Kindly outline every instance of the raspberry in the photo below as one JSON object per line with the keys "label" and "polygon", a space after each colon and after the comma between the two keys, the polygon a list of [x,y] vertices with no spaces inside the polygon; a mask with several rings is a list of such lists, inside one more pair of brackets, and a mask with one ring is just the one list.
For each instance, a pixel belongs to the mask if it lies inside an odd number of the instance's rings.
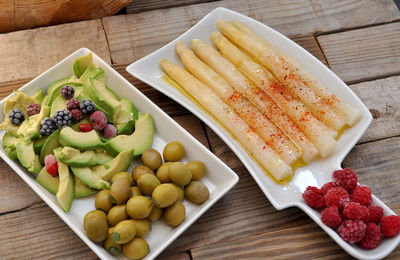
{"label": "raspberry", "polygon": [[44,160],[46,169],[49,174],[54,177],[56,176],[58,171],[58,167],[56,159],[54,155],[50,154],[46,156]]}
{"label": "raspberry", "polygon": [[321,219],[324,224],[332,228],[334,228],[338,226],[342,223],[342,219],[337,206],[332,206],[327,208],[322,212],[321,217]]}
{"label": "raspberry", "polygon": [[322,194],[323,193],[325,196],[328,191],[329,190],[332,188],[336,187],[336,184],[333,182],[329,182],[325,184],[321,187]]}
{"label": "raspberry", "polygon": [[82,132],[88,132],[92,130],[91,126],[88,124],[80,124],[79,126],[79,130]]}
{"label": "raspberry", "polygon": [[69,112],[71,112],[72,120],[75,124],[76,123],[80,122],[83,118],[82,112],[78,109],[73,109]]}
{"label": "raspberry", "polygon": [[354,202],[350,202],[346,204],[343,210],[343,216],[349,219],[358,220],[364,220],[364,222],[367,222],[369,218],[369,213],[368,208],[358,203]]}
{"label": "raspberry", "polygon": [[25,117],[24,113],[20,110],[20,109],[16,108],[12,110],[11,110],[9,114],[8,118],[11,123],[15,125],[19,125],[24,121]]}
{"label": "raspberry", "polygon": [[362,248],[368,249],[372,249],[377,247],[380,243],[382,239],[382,235],[379,226],[374,223],[371,222],[367,224],[365,236],[361,241],[360,244]]}
{"label": "raspberry", "polygon": [[338,232],[344,241],[346,241],[350,243],[354,243],[359,241],[365,236],[366,228],[366,224],[361,220],[345,220],[342,224],[338,229]]}
{"label": "raspberry", "polygon": [[100,111],[95,111],[90,115],[89,119],[91,127],[96,130],[103,130],[107,125],[107,119],[104,113]]}
{"label": "raspberry", "polygon": [[61,91],[61,95],[66,99],[70,99],[73,98],[74,94],[74,89],[73,87],[69,85],[66,85],[62,87],[60,91]]}
{"label": "raspberry", "polygon": [[358,179],[356,174],[353,170],[346,168],[342,169],[344,170],[337,170],[333,172],[333,177],[334,183],[338,186],[343,188],[350,192],[356,188]]}
{"label": "raspberry", "polygon": [[361,204],[361,205],[368,206],[371,204],[372,200],[372,194],[371,189],[367,186],[357,186],[354,190],[350,197],[353,202],[357,202]]}
{"label": "raspberry", "polygon": [[393,237],[397,236],[400,231],[400,217],[396,215],[392,215],[390,216],[385,216],[381,219],[380,223],[381,229],[382,234],[386,236],[387,237]]}
{"label": "raspberry", "polygon": [[81,108],[80,107],[80,101],[79,101],[75,99],[72,99],[68,100],[66,105],[68,110],[77,109]]}
{"label": "raspberry", "polygon": [[32,116],[36,114],[39,114],[41,109],[40,105],[36,103],[31,103],[33,104],[29,104],[27,108],[27,112],[28,116]]}
{"label": "raspberry", "polygon": [[328,207],[333,206],[337,206],[342,209],[349,200],[349,196],[348,193],[344,188],[338,187],[334,187],[329,190],[325,196],[326,204]]}
{"label": "raspberry", "polygon": [[369,222],[373,222],[377,224],[378,224],[383,216],[384,212],[382,207],[378,206],[370,206],[368,207],[369,213]]}
{"label": "raspberry", "polygon": [[117,130],[115,126],[111,124],[106,124],[108,125],[104,128],[103,133],[103,137],[107,139],[114,137],[117,135]]}
{"label": "raspberry", "polygon": [[304,192],[303,195],[303,197],[308,206],[312,207],[310,208],[321,209],[325,207],[325,199],[323,195],[321,190],[316,187],[308,186]]}

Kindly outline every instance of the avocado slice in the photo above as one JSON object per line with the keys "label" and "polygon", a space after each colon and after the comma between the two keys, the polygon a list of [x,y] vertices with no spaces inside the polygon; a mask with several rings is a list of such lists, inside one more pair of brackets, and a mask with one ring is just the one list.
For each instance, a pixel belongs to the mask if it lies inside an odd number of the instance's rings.
{"label": "avocado slice", "polygon": [[110,187],[110,183],[100,178],[97,174],[92,171],[90,167],[81,167],[83,168],[75,167],[71,167],[71,169],[74,175],[78,177],[81,181],[88,185],[90,188],[97,189],[109,189]]}
{"label": "avocado slice", "polygon": [[37,139],[36,138],[33,142],[34,150],[36,154],[40,154],[41,149],[46,141],[47,140],[47,136],[44,136],[44,137]]}
{"label": "avocado slice", "polygon": [[43,101],[44,95],[43,91],[42,89],[38,89],[32,97],[32,98],[36,100],[38,104],[41,104],[42,99]]}
{"label": "avocado slice", "polygon": [[124,134],[128,135],[132,134],[132,133],[134,129],[134,122],[138,117],[138,112],[136,108],[129,98],[123,97],[120,102],[121,104],[121,109],[118,115],[117,120],[115,125],[117,129],[117,134],[119,135]]}
{"label": "avocado slice", "polygon": [[20,126],[17,132],[18,136],[22,136],[24,139],[24,141],[28,142],[40,136],[40,132],[41,122],[44,118],[49,116],[50,112],[50,107],[46,106],[42,106],[41,109],[40,113],[29,117],[24,120]]}
{"label": "avocado slice", "polygon": [[83,152],[80,152],[80,150],[70,147],[64,147],[61,152],[59,157],[61,161],[62,161],[68,165],[74,167],[85,167],[92,166],[100,164],[104,164],[113,159],[113,157],[104,152],[102,152],[96,153],[95,151],[91,150]]}
{"label": "avocado slice", "polygon": [[129,135],[119,135],[115,137],[111,140],[103,145],[103,148],[110,154],[114,156],[118,155],[120,152],[132,149],[134,149],[134,156],[140,155],[146,150],[151,147],[154,137],[154,123],[152,118],[150,114],[145,114],[139,113],[139,118],[135,122],[135,130],[133,134]]}
{"label": "avocado slice", "polygon": [[132,163],[134,152],[133,150],[127,150],[120,153],[112,160],[102,165],[99,165],[91,167],[91,170],[101,178],[104,180],[108,181],[116,174],[123,171],[126,171]]}
{"label": "avocado slice", "polygon": [[[66,99],[61,95],[58,95],[54,100],[51,106],[50,118],[51,117],[53,117],[56,112],[62,109],[67,109],[66,103],[67,105],[68,100]],[[74,96],[73,98],[79,100],[79,96],[80,98],[82,91],[83,93],[83,88],[78,86],[78,87],[73,88],[75,89]]]}
{"label": "avocado slice", "polygon": [[96,66],[93,64],[92,57],[92,53],[89,53],[85,56],[83,56],[76,59],[73,65],[73,70],[76,77],[79,78],[82,76],[87,69],[88,68],[93,68]]}
{"label": "avocado slice", "polygon": [[69,146],[83,151],[96,149],[102,145],[102,143],[98,134],[95,130],[91,130],[90,132],[80,132],[76,131],[70,127],[64,127],[61,131],[59,141],[62,146]]}
{"label": "avocado slice", "polygon": [[16,160],[17,158],[16,148],[14,147],[6,147],[5,150],[8,157],[12,160]]}
{"label": "avocado slice", "polygon": [[106,90],[109,94],[109,95],[115,99],[115,100],[120,101],[121,101],[121,99],[113,90],[106,86]]}
{"label": "avocado slice", "polygon": [[47,155],[52,154],[53,154],[53,150],[58,147],[61,146],[59,142],[60,130],[61,129],[58,129],[55,131],[47,137],[47,138],[41,149],[40,154],[40,161],[43,165],[44,161],[44,159]]}
{"label": "avocado slice", "polygon": [[74,193],[74,197],[77,198],[85,197],[96,193],[97,191],[96,189],[92,189],[83,182],[77,177],[74,174],[74,180],[75,186]]}
{"label": "avocado slice", "polygon": [[58,159],[58,157],[61,151],[61,150],[60,146],[53,151],[57,160],[58,167],[59,183],[59,187],[56,196],[61,205],[61,206],[65,212],[69,212],[70,209],[74,198],[74,192],[75,194],[74,187],[75,187],[73,174],[70,173],[68,165],[65,164]]}
{"label": "avocado slice", "polygon": [[36,181],[47,190],[51,193],[55,195],[57,194],[59,186],[59,177],[57,176],[52,176],[47,172],[46,167],[43,167],[36,178]]}
{"label": "avocado slice", "polygon": [[20,139],[14,136],[7,132],[3,135],[2,142],[3,146],[6,147],[13,146],[15,148],[17,143],[21,140]]}
{"label": "avocado slice", "polygon": [[70,85],[74,87],[75,88],[83,86],[80,84],[82,83],[74,82],[66,82],[68,83],[62,84],[54,88],[51,93],[48,93],[47,96],[46,100],[45,105],[50,106],[52,105],[55,99],[59,96],[61,96],[61,91],[60,91],[62,87],[66,85]]}
{"label": "avocado slice", "polygon": [[36,175],[39,173],[42,168],[42,167],[39,160],[39,156],[34,153],[33,142],[26,143],[22,141],[19,141],[16,146],[16,151],[17,157],[21,164],[30,172],[35,174]]}
{"label": "avocado slice", "polygon": [[75,81],[75,77],[73,76],[68,76],[70,77],[63,78],[58,80],[54,82],[47,88],[47,93],[46,91],[47,96],[49,95],[57,88],[61,85],[63,86],[64,85],[69,82],[73,82]]}

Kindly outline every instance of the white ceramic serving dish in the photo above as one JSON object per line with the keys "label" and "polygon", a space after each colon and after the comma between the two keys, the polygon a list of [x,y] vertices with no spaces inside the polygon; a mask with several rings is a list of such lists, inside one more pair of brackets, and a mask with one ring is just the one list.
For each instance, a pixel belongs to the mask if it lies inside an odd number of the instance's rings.
{"label": "white ceramic serving dish", "polygon": [[[364,259],[371,259],[382,258],[389,254],[400,242],[400,235],[392,239],[384,239],[380,246],[372,250],[364,250],[357,246],[344,242],[336,232],[322,223],[320,219],[320,213],[307,206],[302,199],[302,193],[308,185],[321,187],[325,183],[331,181],[331,171],[341,168],[341,162],[348,153],[357,142],[372,121],[372,117],[368,109],[343,81],[310,53],[288,38],[271,28],[257,21],[239,13],[223,8],[217,8],[207,15],[189,30],[165,46],[127,67],[129,73],[173,99],[188,109],[203,121],[228,145],[244,164],[262,190],[276,209],[281,210],[293,206],[299,207],[317,223],[345,250],[354,257]],[[164,58],[183,66],[174,50],[176,41],[180,40],[190,46],[190,40],[196,38],[211,43],[208,38],[212,32],[217,30],[216,25],[217,19],[234,20],[240,20],[265,39],[299,61],[307,70],[312,72],[315,76],[338,96],[359,109],[363,113],[360,121],[353,127],[345,131],[340,138],[336,149],[332,155],[324,159],[319,159],[304,167],[297,169],[292,180],[289,185],[279,185],[272,181],[258,165],[246,152],[234,138],[206,113],[195,105],[175,88],[167,83],[161,78],[164,74],[158,65],[159,61]],[[375,197],[373,202],[383,207],[386,215],[395,214],[392,210]]]}
{"label": "white ceramic serving dish", "polygon": [[[207,172],[202,182],[206,184],[210,191],[210,199],[201,205],[197,205],[186,200],[182,203],[186,206],[186,220],[176,228],[171,228],[161,220],[153,224],[152,231],[145,239],[149,242],[150,251],[145,259],[153,259],[159,254],[218,200],[237,183],[238,177],[234,172],[157,106],[97,55],[93,53],[93,62],[104,69],[106,78],[106,84],[120,96],[131,98],[138,110],[152,115],[155,125],[155,134],[153,147],[161,152],[166,143],[177,140],[181,142],[185,148],[185,155],[182,161],[199,160],[205,162],[207,167]],[[0,156],[71,228],[101,259],[114,259],[114,257],[106,252],[100,244],[94,243],[86,237],[83,227],[83,220],[86,213],[94,209],[94,203],[95,195],[85,198],[74,200],[70,212],[66,213],[61,209],[55,196],[51,194],[35,181],[22,165],[17,161],[13,161],[7,157],[4,148],[0,145]],[[85,48],[81,48],[18,90],[31,95],[39,88],[45,88],[58,79],[73,75],[72,65],[76,58],[86,55],[91,51]],[[4,118],[3,107],[5,100],[12,95],[0,101],[0,123]],[[129,170],[129,173],[136,164],[135,160]],[[120,258],[124,258],[121,253]]]}

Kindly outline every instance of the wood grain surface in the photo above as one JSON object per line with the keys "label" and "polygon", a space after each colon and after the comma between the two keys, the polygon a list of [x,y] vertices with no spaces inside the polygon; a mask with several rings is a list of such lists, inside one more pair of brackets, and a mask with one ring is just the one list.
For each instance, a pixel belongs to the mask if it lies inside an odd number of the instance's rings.
{"label": "wood grain surface", "polygon": [[137,13],[152,10],[159,9],[163,9],[180,6],[184,6],[199,3],[211,2],[215,0],[151,0],[153,1],[145,0],[136,0],[126,6],[126,11],[128,14],[131,13]]}

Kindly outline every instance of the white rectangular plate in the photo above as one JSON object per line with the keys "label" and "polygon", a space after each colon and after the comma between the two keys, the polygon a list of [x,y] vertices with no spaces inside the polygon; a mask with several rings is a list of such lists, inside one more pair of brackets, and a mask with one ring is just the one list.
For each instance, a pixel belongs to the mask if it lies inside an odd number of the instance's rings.
{"label": "white rectangular plate", "polygon": [[[207,169],[206,176],[201,180],[210,189],[210,199],[201,205],[197,205],[186,200],[182,203],[186,206],[186,220],[176,228],[171,228],[161,220],[153,224],[152,231],[145,239],[149,243],[150,251],[145,259],[153,259],[159,254],[206,211],[238,182],[238,177],[234,172],[164,112],[97,55],[93,53],[93,63],[105,70],[106,84],[120,96],[131,99],[139,111],[152,114],[155,125],[155,135],[152,147],[161,152],[166,143],[177,140],[181,142],[185,149],[185,155],[182,161],[199,160],[205,162]],[[88,197],[74,200],[70,212],[66,213],[61,209],[55,196],[51,194],[35,181],[22,165],[17,161],[13,161],[8,158],[1,144],[0,156],[71,228],[101,259],[113,259],[114,257],[107,253],[100,244],[94,243],[86,237],[83,227],[83,219],[87,212],[94,210],[94,203],[95,195]],[[76,58],[86,55],[91,51],[83,47],[72,54],[18,90],[30,95],[40,88],[44,89],[56,80],[73,75],[72,65]],[[3,106],[9,96],[0,102],[0,122],[4,120]],[[138,164],[135,160],[128,171]],[[123,259],[122,253],[119,258]]]}
{"label": "white rectangular plate", "polygon": [[[275,208],[279,210],[296,205],[304,211],[316,222],[341,246],[350,254],[357,258],[372,259],[384,257],[392,251],[400,241],[400,235],[394,239],[385,239],[381,245],[375,249],[368,251],[344,242],[336,232],[323,224],[320,219],[320,213],[308,207],[302,199],[302,193],[308,185],[320,187],[325,183],[330,181],[332,171],[340,168],[342,160],[357,142],[372,121],[372,117],[368,109],[342,80],[311,54],[294,42],[275,30],[255,20],[236,12],[223,8],[217,8],[206,16],[190,29],[167,45],[127,67],[129,73],[173,99],[188,109],[203,121],[230,147],[243,163]],[[181,41],[190,46],[190,39],[200,39],[211,44],[209,37],[213,31],[217,31],[216,24],[217,19],[234,20],[240,20],[263,38],[294,58],[307,70],[311,72],[336,95],[340,97],[346,102],[358,108],[363,113],[360,121],[353,127],[345,131],[338,141],[337,147],[333,154],[327,158],[315,160],[305,167],[297,169],[290,184],[285,186],[276,184],[247,153],[235,139],[211,117],[201,109],[195,105],[175,88],[167,83],[161,78],[164,74],[158,65],[159,61],[164,58],[183,66],[175,52],[175,45],[177,41]],[[374,196],[374,203],[384,207],[386,215],[395,214],[385,205]]]}

